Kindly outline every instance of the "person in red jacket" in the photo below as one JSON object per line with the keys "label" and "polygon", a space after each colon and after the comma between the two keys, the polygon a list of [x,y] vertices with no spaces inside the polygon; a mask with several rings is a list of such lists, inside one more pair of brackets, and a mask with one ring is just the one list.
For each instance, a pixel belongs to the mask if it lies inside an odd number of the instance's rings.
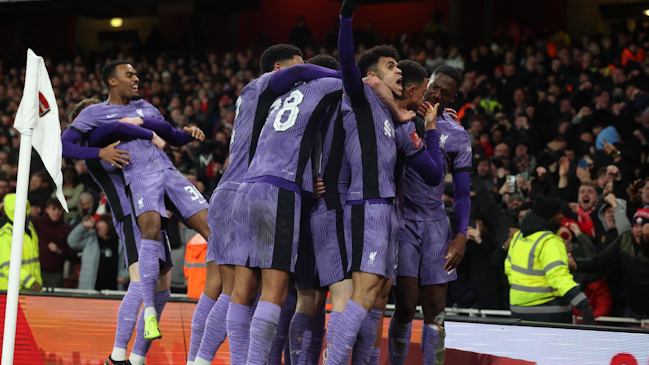
{"label": "person in red jacket", "polygon": [[41,270],[43,281],[43,287],[63,287],[63,275],[64,261],[74,259],[77,255],[75,251],[71,249],[67,243],[67,238],[73,227],[63,220],[63,209],[59,201],[55,198],[50,198],[47,202],[44,215],[38,217],[32,220],[39,239],[39,243]]}

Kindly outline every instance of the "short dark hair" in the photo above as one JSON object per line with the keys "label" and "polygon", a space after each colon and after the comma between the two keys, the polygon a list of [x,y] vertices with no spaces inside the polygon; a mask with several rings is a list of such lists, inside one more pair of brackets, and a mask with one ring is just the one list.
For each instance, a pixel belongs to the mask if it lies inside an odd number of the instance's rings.
{"label": "short dark hair", "polygon": [[115,75],[115,70],[118,65],[125,64],[129,64],[129,62],[124,60],[114,60],[104,65],[101,71],[102,79],[105,85],[109,87],[108,79],[114,77]]}
{"label": "short dark hair", "polygon": [[74,121],[79,114],[80,114],[82,110],[91,105],[98,104],[102,102],[98,99],[94,98],[88,98],[83,100],[76,104],[72,110],[69,115],[69,119],[70,121]]}
{"label": "short dark hair", "polygon": [[441,65],[436,68],[433,72],[430,79],[434,79],[436,75],[441,73],[451,78],[456,82],[457,88],[458,90],[462,84],[462,76],[459,70],[453,67],[446,65]]}
{"label": "short dark hair", "polygon": [[361,54],[357,63],[360,70],[362,77],[366,76],[368,71],[375,69],[378,62],[381,57],[394,58],[397,62],[399,59],[399,54],[397,50],[392,46],[388,45],[380,45],[372,48],[366,51]]}
{"label": "short dark hair", "polygon": [[275,63],[289,60],[296,56],[303,56],[302,51],[298,48],[292,45],[286,44],[278,44],[267,48],[263,53],[260,58],[260,68],[263,73],[269,72],[273,70]]}
{"label": "short dark hair", "polygon": [[426,69],[418,63],[414,61],[410,60],[402,60],[398,62],[398,67],[402,72],[402,85],[404,89],[412,85],[421,85],[428,76]]}
{"label": "short dark hair", "polygon": [[591,181],[585,181],[580,183],[579,188],[583,187],[584,186],[592,187],[593,189],[597,190],[597,186]]}
{"label": "short dark hair", "polygon": [[62,210],[63,208],[58,198],[49,198],[46,203],[46,207],[51,207],[56,209],[60,209]]}
{"label": "short dark hair", "polygon": [[335,58],[331,56],[324,54],[319,54],[310,59],[307,63],[316,65],[334,70],[341,70],[339,61]]}

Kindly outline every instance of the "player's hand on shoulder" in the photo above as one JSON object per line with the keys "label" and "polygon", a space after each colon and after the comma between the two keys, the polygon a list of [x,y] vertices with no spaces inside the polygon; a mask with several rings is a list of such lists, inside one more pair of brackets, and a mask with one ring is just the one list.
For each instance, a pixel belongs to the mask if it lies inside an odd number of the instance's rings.
{"label": "player's hand on shoulder", "polygon": [[127,151],[114,148],[122,141],[118,141],[100,149],[99,154],[99,158],[104,161],[116,167],[121,169],[123,165],[128,165],[131,159],[128,155],[131,154]]}
{"label": "player's hand on shoulder", "polygon": [[184,127],[183,130],[189,135],[200,141],[204,141],[205,137],[205,135],[203,131],[199,128],[195,126],[191,126],[193,127]]}
{"label": "player's hand on shoulder", "polygon": [[458,119],[457,111],[451,108],[446,108],[445,110],[450,117],[455,121],[456,121],[457,123]]}
{"label": "player's hand on shoulder", "polygon": [[124,117],[126,118],[122,118],[118,121],[121,123],[127,123],[139,126],[142,126],[143,124],[143,119],[139,117]]}

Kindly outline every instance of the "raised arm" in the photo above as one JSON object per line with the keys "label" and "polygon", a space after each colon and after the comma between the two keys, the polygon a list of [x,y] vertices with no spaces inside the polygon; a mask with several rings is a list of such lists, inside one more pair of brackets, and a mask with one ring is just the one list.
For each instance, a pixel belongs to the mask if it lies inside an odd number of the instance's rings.
{"label": "raised arm", "polygon": [[316,65],[310,64],[299,64],[278,71],[272,74],[269,82],[269,86],[275,93],[283,94],[289,91],[295,83],[300,81],[307,82],[312,80],[326,77],[341,78],[341,72]]}
{"label": "raised arm", "polygon": [[153,132],[150,130],[142,128],[138,126],[126,123],[115,122],[96,128],[88,135],[88,146],[102,147],[119,140],[129,140],[142,139],[151,140],[153,137]]}
{"label": "raised arm", "polygon": [[341,66],[343,82],[346,92],[350,94],[361,93],[363,89],[362,75],[355,61],[355,52],[353,40],[352,20],[353,18],[352,14],[355,7],[349,8],[348,4],[353,3],[349,1],[344,1],[340,17],[340,28],[338,42],[339,61]]}

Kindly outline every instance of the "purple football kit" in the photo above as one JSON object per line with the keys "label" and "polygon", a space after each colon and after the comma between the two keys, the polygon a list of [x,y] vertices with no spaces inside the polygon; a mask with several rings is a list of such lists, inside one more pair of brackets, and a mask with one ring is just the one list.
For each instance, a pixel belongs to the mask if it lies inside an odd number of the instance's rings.
{"label": "purple football kit", "polygon": [[248,266],[294,272],[296,262],[300,228],[301,204],[302,191],[313,192],[313,180],[310,162],[313,143],[323,121],[335,117],[342,92],[342,82],[335,78],[322,78],[301,84],[275,100],[272,105],[260,136],[256,152],[249,167],[245,178],[237,194],[234,211],[238,214],[235,220],[233,240],[243,243],[242,238],[246,240],[249,247],[247,260]]}
{"label": "purple football kit", "polygon": [[[398,238],[399,246],[399,266],[396,275],[418,278],[421,286],[446,283],[457,279],[457,271],[447,272],[443,269],[446,262],[445,256],[451,241],[451,233],[442,197],[445,185],[431,186],[427,185],[413,168],[405,167],[404,194],[404,226],[400,229]],[[437,133],[444,163],[444,171],[455,173],[463,171],[470,171],[472,164],[471,144],[467,133],[464,128],[456,123],[445,111],[437,120]]]}

